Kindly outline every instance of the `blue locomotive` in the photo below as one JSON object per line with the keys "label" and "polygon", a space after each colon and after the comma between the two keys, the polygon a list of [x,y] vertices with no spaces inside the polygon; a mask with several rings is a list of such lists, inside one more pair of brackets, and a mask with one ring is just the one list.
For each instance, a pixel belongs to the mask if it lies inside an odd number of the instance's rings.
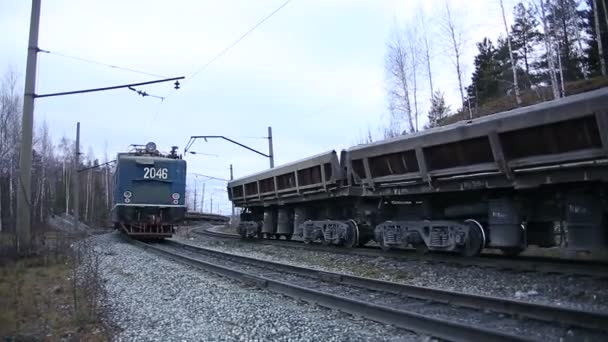
{"label": "blue locomotive", "polygon": [[138,238],[162,238],[171,237],[176,225],[183,223],[187,208],[185,202],[186,170],[186,161],[176,153],[177,147],[173,147],[169,154],[163,155],[156,148],[155,143],[151,142],[144,146],[136,145],[132,151],[118,154],[114,183],[114,205],[112,209],[112,220],[115,227],[130,236]]}

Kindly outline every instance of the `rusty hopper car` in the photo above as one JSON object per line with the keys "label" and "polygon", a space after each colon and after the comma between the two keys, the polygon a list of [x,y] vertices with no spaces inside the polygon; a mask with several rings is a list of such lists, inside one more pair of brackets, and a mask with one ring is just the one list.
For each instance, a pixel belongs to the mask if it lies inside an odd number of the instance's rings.
{"label": "rusty hopper car", "polygon": [[366,145],[361,145],[342,151],[339,160],[333,151],[230,182],[228,195],[235,205],[243,208],[240,231],[241,235],[263,237],[301,235],[306,242],[316,241],[351,246],[363,244],[373,238],[385,249],[401,246],[411,246],[422,251],[453,251],[475,256],[485,247],[499,248],[508,254],[518,254],[530,245],[545,247],[560,246],[572,251],[579,250],[605,253],[608,243],[607,212],[608,150],[608,87],[590,92]]}

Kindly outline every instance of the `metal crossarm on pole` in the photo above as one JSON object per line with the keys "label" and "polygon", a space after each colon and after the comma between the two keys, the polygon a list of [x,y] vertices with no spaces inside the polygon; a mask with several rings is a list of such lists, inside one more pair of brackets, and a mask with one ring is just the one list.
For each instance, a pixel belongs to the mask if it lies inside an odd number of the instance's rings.
{"label": "metal crossarm on pole", "polygon": [[270,168],[274,168],[274,154],[273,150],[272,129],[271,127],[268,127],[268,137],[266,137],[269,141],[269,153],[267,154],[259,151],[255,149],[222,135],[207,135],[191,136],[189,140],[184,149],[184,156],[192,146],[197,139],[204,139],[205,141],[208,139],[222,139],[237,145],[255,153],[270,159]]}
{"label": "metal crossarm on pole", "polygon": [[31,92],[25,94],[35,97],[33,98],[40,98],[57,96],[70,95],[84,93],[103,91],[119,89],[139,86],[158,83],[166,82],[171,81],[175,81],[175,88],[179,90],[180,83],[177,81],[186,78],[183,76],[179,76],[181,77],[176,77],[158,80],[144,82],[134,83],[108,87],[87,89],[55,93],[43,94],[38,95]]}

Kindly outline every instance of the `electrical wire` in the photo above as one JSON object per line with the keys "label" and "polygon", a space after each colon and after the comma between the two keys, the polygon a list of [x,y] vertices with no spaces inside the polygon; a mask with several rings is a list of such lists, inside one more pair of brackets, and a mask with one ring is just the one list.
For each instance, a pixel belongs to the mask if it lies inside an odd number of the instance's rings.
{"label": "electrical wire", "polygon": [[135,73],[151,76],[163,78],[168,78],[165,76],[161,75],[147,72],[135,69],[118,66],[97,61],[87,59],[79,57],[69,55],[42,49],[37,50],[40,52],[54,55],[70,59],[78,60],[84,62],[104,66],[111,68],[118,69]]}
{"label": "electrical wire", "polygon": [[231,44],[206,63],[203,66],[190,76],[190,78],[193,78],[222,56],[241,41],[247,36],[278,12],[288,4],[292,0],[287,0],[281,5],[273,11],[252,27]]}
{"label": "electrical wire", "polygon": [[[195,77],[203,71],[210,65],[216,61],[250,34],[260,26],[283,8],[293,0],[287,0],[279,6],[258,22],[238,38],[229,45],[222,50],[216,55],[208,61],[192,74],[188,78],[189,80]],[[174,93],[174,90],[173,90],[164,97],[166,99]],[[158,104],[159,106],[163,103],[164,101]]]}

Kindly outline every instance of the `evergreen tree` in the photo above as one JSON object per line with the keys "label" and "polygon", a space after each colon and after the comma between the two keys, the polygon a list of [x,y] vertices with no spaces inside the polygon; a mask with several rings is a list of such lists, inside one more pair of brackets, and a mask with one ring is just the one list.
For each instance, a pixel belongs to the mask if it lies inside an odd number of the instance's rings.
{"label": "evergreen tree", "polygon": [[475,70],[472,76],[472,84],[467,89],[468,98],[477,107],[481,105],[491,98],[499,96],[501,88],[500,81],[502,77],[502,68],[497,58],[497,51],[492,42],[489,38],[484,38],[482,42],[476,44],[479,50],[474,62]]}
{"label": "evergreen tree", "polygon": [[[584,27],[587,36],[586,43],[586,48],[584,52],[585,64],[592,77],[601,75],[601,72],[595,22],[595,15],[593,3],[594,0],[586,0],[587,9],[583,11]],[[608,63],[608,56],[606,49],[608,49],[608,28],[606,24],[604,9],[608,9],[608,0],[596,0],[597,4],[600,33],[601,40],[604,52],[604,60],[607,65]]]}
{"label": "evergreen tree", "polygon": [[531,70],[531,66],[534,52],[539,44],[541,36],[539,29],[539,22],[536,18],[538,13],[534,7],[530,5],[527,7],[521,2],[514,7],[514,23],[511,27],[511,37],[513,46],[513,50],[519,60],[523,62],[524,72],[524,81],[521,85],[530,87],[536,83]]}
{"label": "evergreen tree", "polygon": [[432,94],[431,101],[431,107],[428,113],[428,118],[429,122],[426,128],[430,128],[438,126],[439,122],[450,114],[450,107],[446,103],[443,92],[437,90]]}
{"label": "evergreen tree", "polygon": [[573,81],[582,78],[583,74],[582,66],[583,58],[583,51],[580,51],[576,41],[578,35],[583,28],[581,24],[582,22],[583,13],[577,9],[577,4],[575,0],[556,0],[546,2],[547,10],[547,20],[549,32],[545,34],[550,34],[553,38],[561,60],[561,71],[563,74],[564,81]]}

